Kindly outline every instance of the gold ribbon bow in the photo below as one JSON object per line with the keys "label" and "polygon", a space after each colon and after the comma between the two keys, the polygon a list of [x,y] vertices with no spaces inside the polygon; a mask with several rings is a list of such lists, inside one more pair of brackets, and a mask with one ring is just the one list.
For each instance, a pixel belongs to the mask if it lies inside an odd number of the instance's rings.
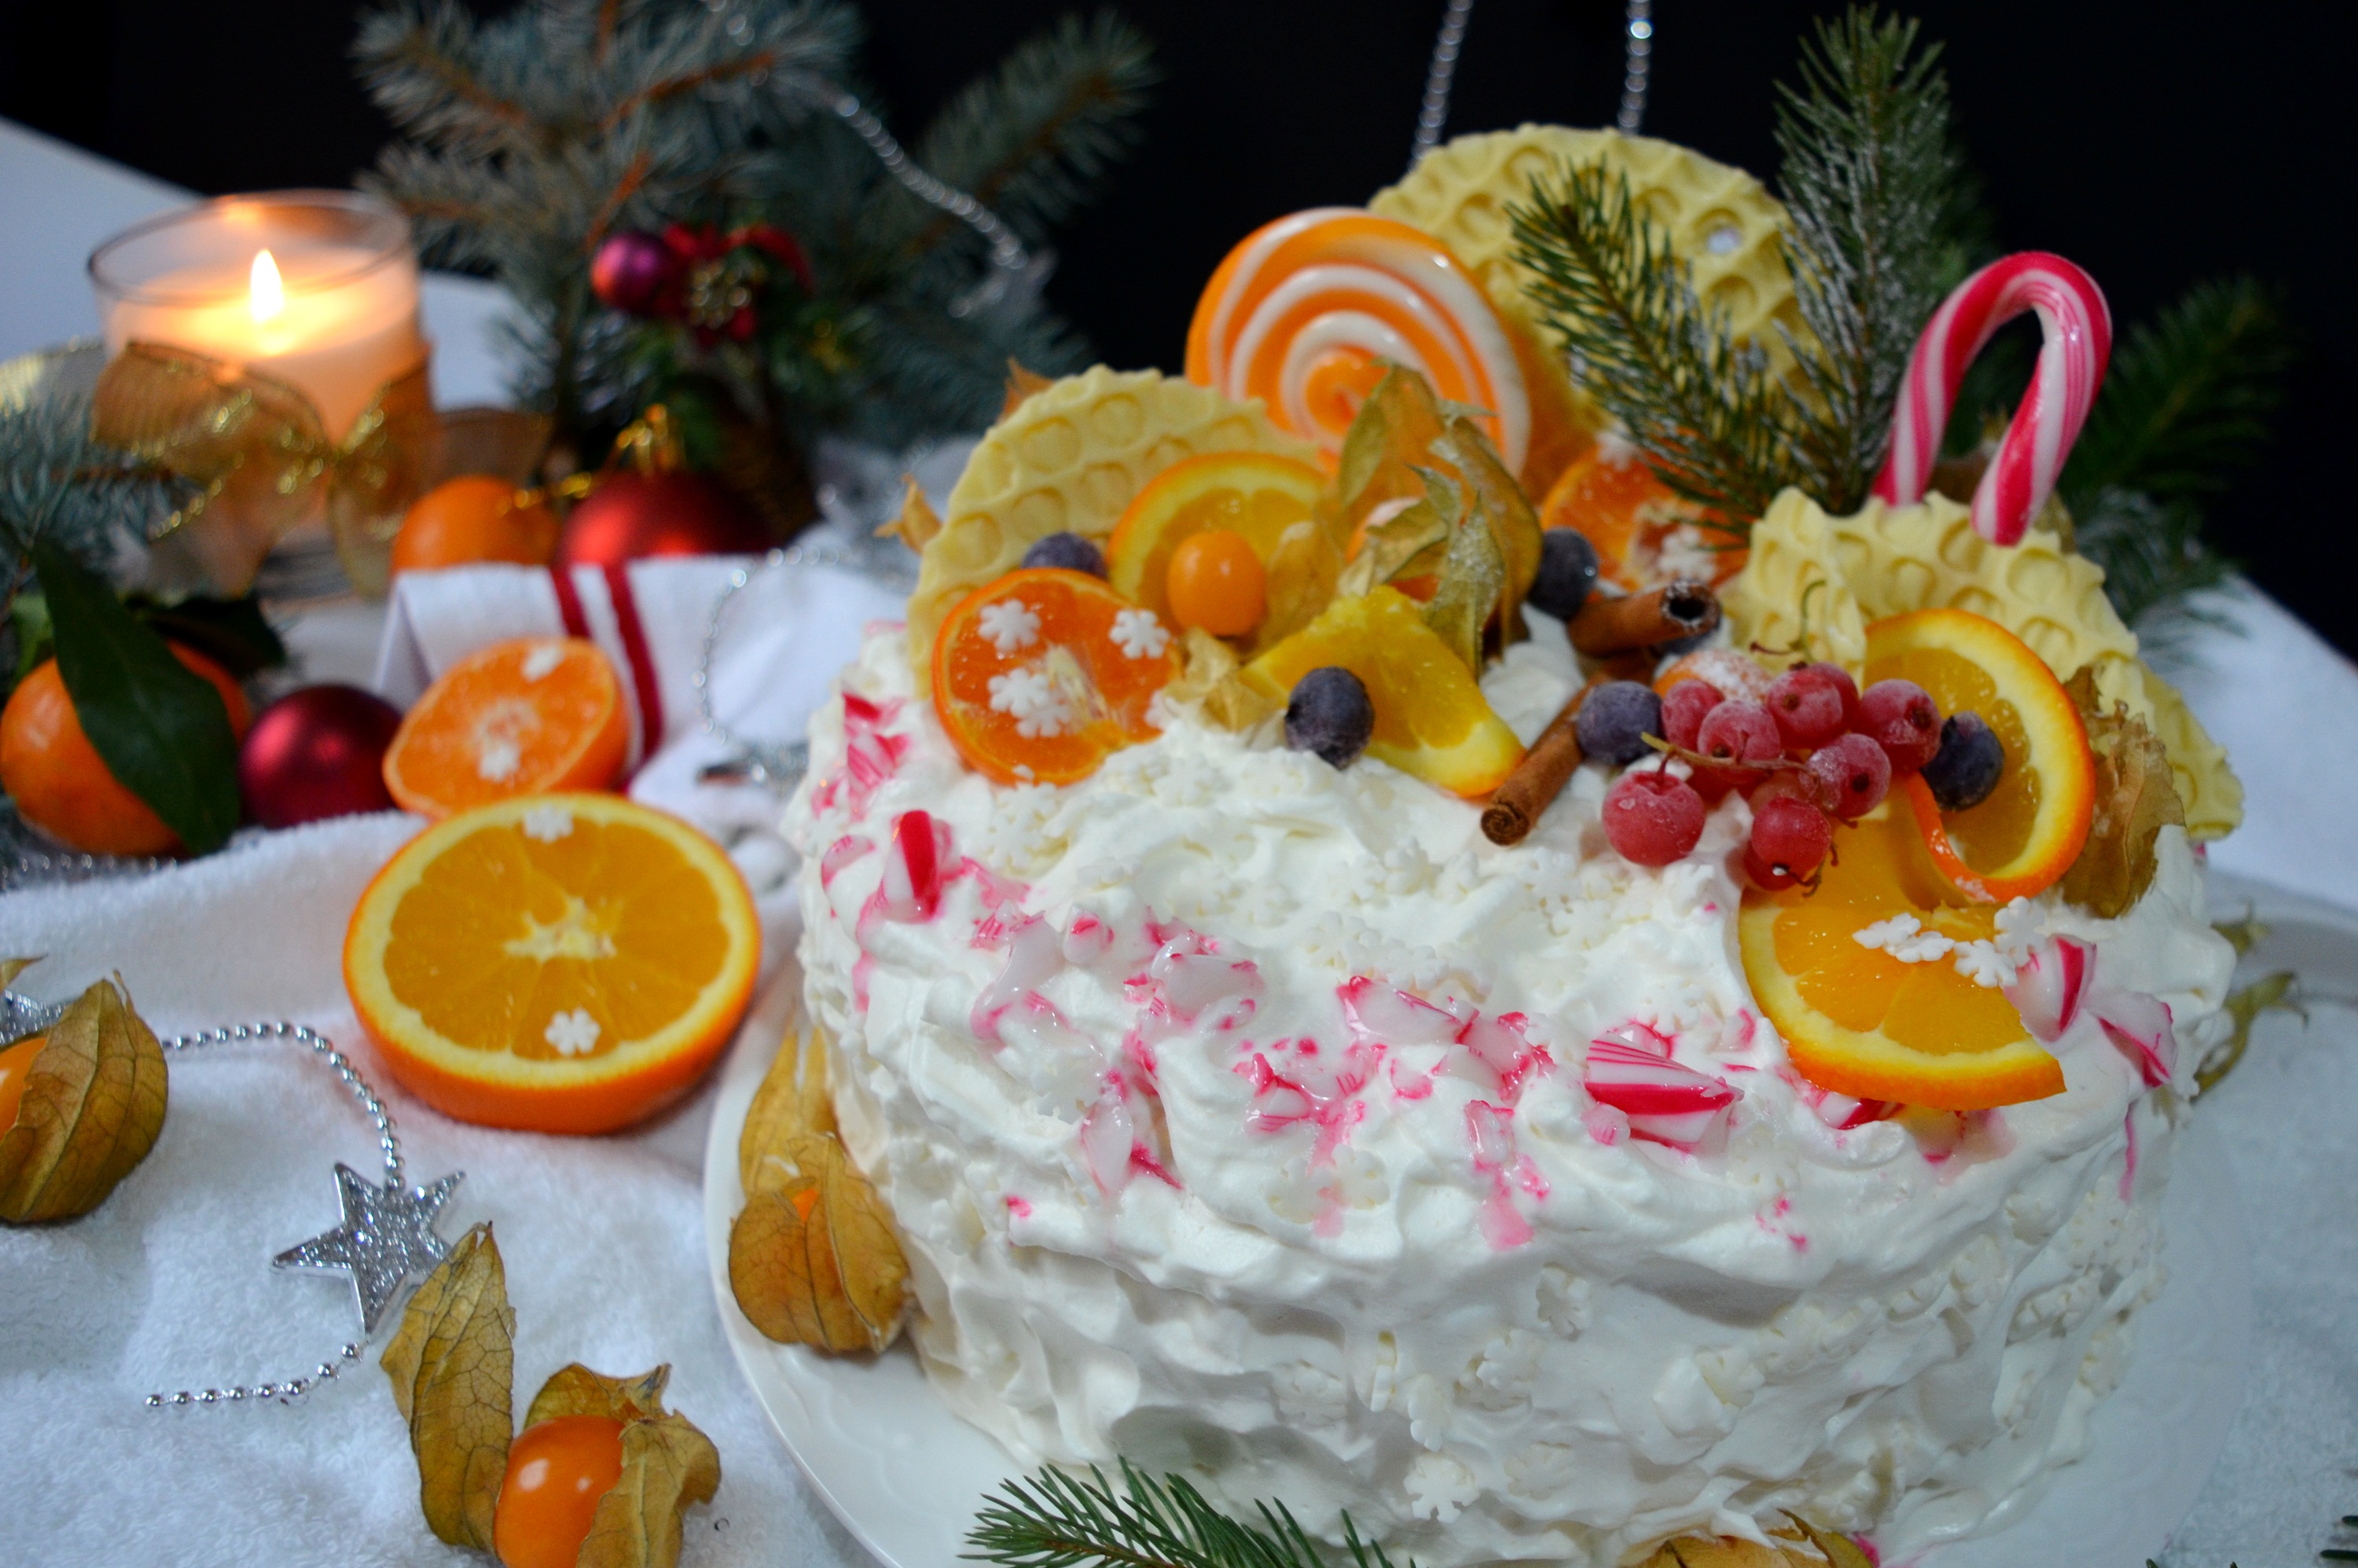
{"label": "gold ribbon bow", "polygon": [[178,554],[213,593],[233,598],[247,592],[270,549],[294,527],[324,521],[347,576],[363,596],[382,598],[388,586],[390,546],[409,504],[424,490],[434,462],[437,430],[425,360],[384,385],[341,441],[329,440],[318,408],[303,392],[285,383],[188,350],[134,341],[106,365],[96,386],[92,408],[93,436],[198,483],[201,492],[170,519],[153,543],[159,553]]}

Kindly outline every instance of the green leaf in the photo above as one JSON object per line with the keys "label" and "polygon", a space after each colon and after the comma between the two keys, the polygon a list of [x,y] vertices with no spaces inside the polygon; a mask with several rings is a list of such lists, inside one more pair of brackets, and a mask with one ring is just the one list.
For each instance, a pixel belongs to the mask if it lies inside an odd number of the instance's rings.
{"label": "green leaf", "polygon": [[128,601],[135,616],[167,637],[205,654],[240,680],[286,662],[287,654],[284,644],[265,616],[257,596],[250,594],[233,600],[193,596],[169,605],[136,597]]}
{"label": "green leaf", "polygon": [[10,614],[16,638],[16,662],[11,676],[12,688],[43,661],[53,651],[53,630],[46,597],[36,590],[19,593],[10,605]]}
{"label": "green leaf", "polygon": [[37,541],[31,553],[54,622],[59,672],[86,735],[114,777],[151,807],[193,853],[218,848],[236,827],[241,808],[235,773],[237,745],[222,697],[210,682],[180,664],[158,633],[140,623],[104,582],[59,548]]}

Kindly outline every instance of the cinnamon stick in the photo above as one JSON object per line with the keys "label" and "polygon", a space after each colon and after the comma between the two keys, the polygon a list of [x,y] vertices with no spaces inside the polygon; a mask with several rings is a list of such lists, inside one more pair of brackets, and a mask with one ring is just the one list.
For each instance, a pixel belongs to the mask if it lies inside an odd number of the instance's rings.
{"label": "cinnamon stick", "polygon": [[1574,728],[1577,715],[1591,689],[1616,679],[1642,678],[1644,660],[1622,658],[1609,661],[1569,699],[1528,749],[1524,757],[1495,792],[1480,820],[1486,837],[1500,846],[1511,846],[1525,838],[1583,760]]}
{"label": "cinnamon stick", "polygon": [[1572,620],[1567,631],[1575,651],[1593,658],[1640,649],[1710,633],[1720,622],[1720,606],[1711,587],[1701,580],[1680,579],[1655,589],[1613,598],[1591,596]]}

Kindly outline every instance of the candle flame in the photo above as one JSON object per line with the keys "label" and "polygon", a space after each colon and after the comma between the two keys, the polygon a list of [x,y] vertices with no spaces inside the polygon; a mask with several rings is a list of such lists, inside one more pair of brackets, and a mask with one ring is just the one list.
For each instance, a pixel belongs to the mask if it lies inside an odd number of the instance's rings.
{"label": "candle flame", "polygon": [[263,248],[255,254],[250,272],[250,309],[253,320],[258,324],[266,323],[280,315],[286,305],[281,276],[269,251]]}

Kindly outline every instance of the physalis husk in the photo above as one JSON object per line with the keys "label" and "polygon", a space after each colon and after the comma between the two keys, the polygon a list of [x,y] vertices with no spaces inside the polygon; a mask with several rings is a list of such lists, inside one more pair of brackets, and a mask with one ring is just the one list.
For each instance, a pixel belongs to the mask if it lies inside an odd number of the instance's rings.
{"label": "physalis husk", "polygon": [[[507,1301],[502,1260],[489,1224],[470,1230],[416,1292],[381,1359],[409,1429],[419,1469],[421,1506],[432,1532],[450,1543],[493,1552],[495,1517],[512,1443],[514,1313]],[[622,1473],[601,1498],[576,1560],[579,1568],[674,1568],[681,1551],[681,1512],[713,1497],[721,1476],[717,1449],[689,1421],[663,1408],[668,1365],[633,1378],[611,1378],[574,1363],[546,1381],[525,1415],[525,1429],[563,1416],[591,1415],[621,1422]]]}
{"label": "physalis husk", "polygon": [[897,1336],[906,1309],[908,1269],[882,1197],[851,1163],[837,1134],[825,1087],[825,1038],[815,1030],[807,1045],[789,1034],[751,1108],[740,1145],[740,1169],[748,1200],[731,1227],[729,1266],[732,1292],[750,1322],[768,1338],[808,1345],[834,1353],[881,1350]]}
{"label": "physalis husk", "polygon": [[2093,668],[2082,668],[2065,685],[2082,716],[2095,767],[2095,801],[2088,836],[2080,854],[2061,882],[2064,898],[2109,919],[2122,914],[2140,899],[2157,872],[2155,844],[2162,826],[2186,824],[2186,812],[2176,788],[2167,750],[2143,721],[2116,702],[2108,713],[2097,693]]}
{"label": "physalis husk", "polygon": [[[168,1108],[168,1069],[157,1038],[135,1011],[120,981],[101,980],[68,1006],[35,1053],[27,1073],[15,1122],[0,1138],[0,1220],[19,1224],[72,1218],[93,1209],[145,1159],[160,1133]],[[10,959],[5,965],[8,980],[36,959]]]}

